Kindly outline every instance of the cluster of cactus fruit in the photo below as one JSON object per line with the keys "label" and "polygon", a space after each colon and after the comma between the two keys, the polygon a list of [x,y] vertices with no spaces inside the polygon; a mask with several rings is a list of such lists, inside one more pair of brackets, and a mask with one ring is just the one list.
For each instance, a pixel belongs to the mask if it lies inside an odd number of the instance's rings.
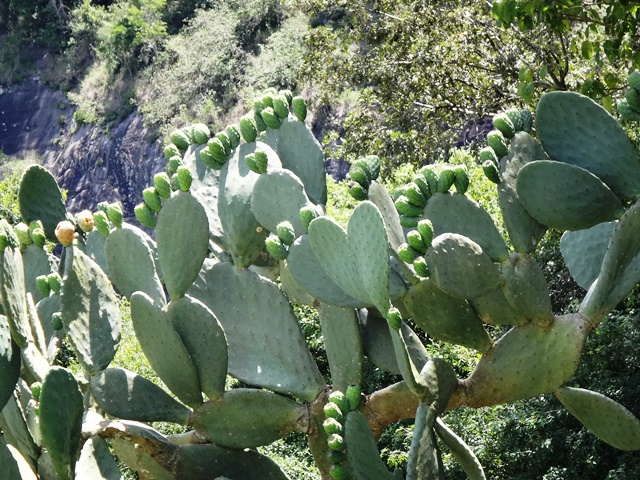
{"label": "cluster of cactus fruit", "polygon": [[[18,193],[23,226],[0,221],[0,408],[0,476],[4,479],[122,478],[111,450],[142,479],[286,479],[286,473],[255,449],[297,431],[305,434],[323,479],[442,479],[441,447],[447,446],[472,480],[486,478],[472,450],[441,420],[444,412],[462,406],[479,407],[505,403],[553,392],[574,416],[604,441],[623,449],[640,449],[640,421],[618,403],[598,393],[567,386],[579,362],[585,339],[638,282],[640,254],[640,161],[629,140],[614,118],[590,99],[574,93],[556,92],[543,95],[536,112],[536,138],[529,134],[532,115],[513,110],[497,116],[489,154],[509,242],[504,239],[485,210],[466,195],[470,179],[463,168],[425,166],[413,181],[390,194],[377,180],[380,159],[372,155],[355,162],[349,175],[351,195],[360,200],[345,229],[323,212],[327,199],[323,151],[304,121],[307,106],[288,92],[270,91],[255,101],[253,112],[214,136],[201,124],[171,134],[166,172],[157,174],[134,213],[142,226],[155,229],[153,237],[125,221],[119,204],[101,204],[96,212],[67,213],[55,178],[38,165],[27,168]],[[548,228],[565,230],[560,247],[573,276],[588,292],[576,313],[558,316],[552,312],[545,277],[531,255]],[[132,322],[141,350],[173,396],[140,375],[111,365],[120,339],[120,304],[116,290],[130,301]],[[388,472],[375,443],[384,428],[400,418],[416,418],[406,471]],[[460,379],[443,358],[429,357],[414,328],[433,338],[477,350],[481,358],[468,378]],[[291,305],[304,304],[317,308],[332,381],[328,384],[317,369]],[[401,382],[373,392],[361,391],[364,357],[379,368],[402,376]],[[84,376],[54,365],[63,338],[73,347]],[[148,425],[159,420],[186,426],[186,433],[165,436]],[[44,239],[64,245],[59,259],[43,249]],[[512,326],[499,338],[492,338],[484,325]],[[249,387],[225,389],[228,374]]]}
{"label": "cluster of cactus fruit", "polygon": [[623,118],[630,121],[640,122],[640,71],[635,70],[626,78],[630,88],[626,93],[624,98],[618,102],[618,110]]}

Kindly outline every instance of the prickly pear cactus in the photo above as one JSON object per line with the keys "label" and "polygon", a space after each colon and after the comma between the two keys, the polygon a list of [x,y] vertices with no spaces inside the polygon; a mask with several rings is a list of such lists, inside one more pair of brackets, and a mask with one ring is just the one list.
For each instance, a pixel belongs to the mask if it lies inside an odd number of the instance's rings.
{"label": "prickly pear cactus", "polygon": [[[406,472],[388,472],[375,444],[384,427],[401,418],[415,418],[415,432],[408,455],[406,479],[443,479],[440,445],[446,445],[471,479],[487,478],[473,452],[440,418],[445,411],[464,406],[480,408],[552,392],[598,438],[621,449],[640,449],[640,422],[626,408],[599,394],[567,385],[580,361],[586,338],[640,279],[637,266],[640,261],[640,164],[635,150],[614,118],[591,100],[575,93],[557,92],[543,96],[536,111],[535,136],[531,135],[532,112],[511,109],[497,116],[480,160],[487,175],[494,183],[509,239],[505,241],[490,215],[469,196],[469,174],[463,167],[427,165],[407,184],[390,193],[377,181],[381,159],[371,154],[352,163],[349,190],[358,202],[345,228],[325,214],[326,188],[323,151],[306,124],[307,104],[287,91],[268,90],[253,102],[254,111],[216,134],[203,124],[174,131],[165,150],[167,170],[155,176],[134,213],[151,234],[124,222],[120,204],[105,205],[97,212],[67,213],[54,178],[41,167],[30,167],[23,177],[19,196],[24,223],[14,227],[0,220],[0,408],[0,478],[121,478],[113,453],[144,479],[286,479],[286,473],[255,449],[296,431],[305,434],[323,479],[401,479]],[[566,231],[560,244],[573,275],[589,291],[575,314],[554,316],[546,282],[532,255],[548,227]],[[171,395],[139,374],[111,365],[120,337],[120,294],[130,300],[134,330],[143,352]],[[439,340],[476,349],[479,360],[470,377],[461,380],[442,358],[431,358],[412,326]],[[329,367],[329,378],[322,376],[291,307],[299,302],[318,309]],[[402,381],[376,392],[361,391],[364,357],[379,368],[402,376]],[[63,338],[73,347],[83,374],[54,365]],[[143,423],[157,421],[179,424],[187,430],[179,436],[166,436]],[[45,239],[63,244],[61,259],[44,252]],[[244,383],[244,388],[226,388],[228,374]],[[636,97],[629,93],[626,103],[636,109]],[[497,331],[491,325],[511,326]]]}

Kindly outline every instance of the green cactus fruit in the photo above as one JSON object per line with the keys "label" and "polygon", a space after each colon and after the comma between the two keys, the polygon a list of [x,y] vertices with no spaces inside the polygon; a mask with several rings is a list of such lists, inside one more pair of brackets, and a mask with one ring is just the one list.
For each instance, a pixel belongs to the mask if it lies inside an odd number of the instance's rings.
{"label": "green cactus fruit", "polygon": [[231,149],[237,148],[241,141],[241,134],[238,126],[234,124],[226,126],[225,132],[230,141],[230,145]]}
{"label": "green cactus fruit", "polygon": [[42,297],[46,298],[47,297],[48,297],[51,291],[47,277],[47,275],[41,275],[37,277],[36,278],[36,285],[38,290]]}
{"label": "green cactus fruit", "polygon": [[13,227],[16,235],[18,239],[21,249],[25,249],[28,246],[32,244],[32,240],[30,234],[28,225],[24,223],[19,223]]}
{"label": "green cactus fruit", "polygon": [[174,175],[177,169],[181,164],[182,166],[182,159],[179,155],[170,158],[165,167],[165,169],[166,173],[170,176]]}
{"label": "green cactus fruit", "polygon": [[292,99],[291,103],[294,114],[300,122],[304,122],[306,118],[307,114],[307,106],[305,101],[301,96],[297,96]]}
{"label": "green cactus fruit", "polygon": [[[165,172],[161,172],[154,175],[153,181],[156,193],[160,198],[165,199],[169,198],[171,195],[171,182],[169,176]],[[144,190],[143,192],[143,199],[144,197]]]}
{"label": "green cactus fruit", "polygon": [[170,138],[173,144],[181,150],[185,150],[190,146],[191,140],[185,131],[181,129],[177,129],[170,134]]}
{"label": "green cactus fruit", "polygon": [[294,241],[296,237],[294,228],[292,224],[288,221],[283,221],[276,226],[276,232],[278,237],[284,245],[290,246]]}
{"label": "green cactus fruit", "polygon": [[304,229],[308,232],[310,222],[319,216],[317,211],[313,207],[309,206],[305,206],[300,209],[300,219]]}
{"label": "green cactus fruit", "polygon": [[63,328],[62,316],[61,312],[54,312],[51,317],[51,323],[54,330],[62,330]]}
{"label": "green cactus fruit", "polygon": [[134,211],[136,218],[141,225],[148,228],[155,228],[157,221],[156,217],[153,210],[145,203],[141,203],[135,206]]}
{"label": "green cactus fruit", "polygon": [[621,115],[625,120],[630,121],[640,121],[640,113],[636,112],[629,104],[626,98],[619,101],[617,105],[618,110]]}
{"label": "green cactus fruit", "polygon": [[66,221],[59,222],[55,230],[56,237],[61,244],[66,247],[70,246],[72,244],[75,237],[75,226],[71,222],[64,220]]}
{"label": "green cactus fruit", "polygon": [[429,164],[420,170],[420,172],[423,176],[427,182],[429,189],[432,193],[436,193],[438,188],[438,176],[434,169]]}
{"label": "green cactus fruit", "polygon": [[640,92],[634,89],[631,89],[625,93],[625,98],[630,107],[636,112],[640,112]]}
{"label": "green cactus fruit", "polygon": [[348,185],[350,194],[354,199],[358,201],[362,201],[368,199],[368,191],[363,186],[358,183],[354,182],[349,182]]}
{"label": "green cactus fruit", "polygon": [[335,390],[328,397],[329,401],[335,403],[339,408],[345,415],[349,410],[349,406],[345,394],[339,390]]}
{"label": "green cactus fruit", "polygon": [[109,204],[107,201],[102,201],[97,204],[97,211],[102,211],[105,213],[107,213],[107,211]]}
{"label": "green cactus fruit", "polygon": [[430,219],[424,219],[419,221],[417,225],[417,229],[421,237],[422,241],[427,248],[431,245],[434,235],[433,225]]}
{"label": "green cactus fruit", "polygon": [[413,263],[414,259],[420,256],[420,252],[417,251],[407,243],[402,243],[398,248],[398,256],[405,262],[409,263]]}
{"label": "green cactus fruit", "polygon": [[191,172],[189,168],[183,165],[178,168],[176,173],[179,182],[180,190],[185,191],[189,191],[193,180]]}
{"label": "green cactus fruit", "polygon": [[76,214],[76,222],[77,224],[83,232],[87,233],[94,229],[94,225],[93,214],[88,210],[84,210]]}
{"label": "green cactus fruit", "polygon": [[180,151],[178,147],[174,144],[172,143],[165,146],[163,152],[166,159],[168,160],[174,156],[181,156]]}
{"label": "green cactus fruit", "polygon": [[217,138],[222,144],[224,148],[225,154],[227,157],[230,155],[232,148],[230,139],[228,135],[225,131],[221,131],[221,132],[216,133],[215,138]]}
{"label": "green cactus fruit", "polygon": [[508,155],[508,149],[506,140],[503,134],[498,130],[493,130],[487,134],[487,144],[492,148],[493,148],[498,158]]}
{"label": "green cactus fruit", "polygon": [[408,183],[405,191],[405,195],[411,203],[419,207],[424,207],[427,202],[427,198],[422,192],[418,185],[412,182]]}
{"label": "green cactus fruit", "polygon": [[105,212],[100,210],[94,213],[94,224],[96,229],[99,233],[105,237],[109,235],[111,229],[111,225]]}
{"label": "green cactus fruit", "polygon": [[114,202],[108,206],[107,215],[112,224],[117,228],[119,228],[122,226],[123,218],[123,214],[121,204],[118,202]]}
{"label": "green cactus fruit", "polygon": [[50,290],[59,295],[61,291],[62,285],[62,280],[60,276],[57,272],[53,272],[48,275],[47,276],[47,282],[50,288]]}
{"label": "green cactus fruit", "polygon": [[445,193],[449,191],[455,180],[455,174],[453,169],[449,166],[445,166],[441,171],[438,178],[437,193]]}
{"label": "green cactus fruit", "polygon": [[36,381],[31,384],[30,387],[31,392],[34,399],[34,400],[39,401],[40,399],[40,395],[42,387],[42,383]]}
{"label": "green cactus fruit", "polygon": [[371,173],[371,178],[370,176],[371,181],[376,180],[380,173],[381,166],[381,162],[380,158],[376,155],[369,155],[360,160],[355,163],[359,165],[361,161],[367,164]]}
{"label": "green cactus fruit", "polygon": [[361,398],[361,390],[359,385],[349,385],[346,390],[346,396],[350,411],[354,411],[358,409],[360,402]]}
{"label": "green cactus fruit", "polygon": [[515,127],[509,116],[505,113],[501,113],[494,116],[493,120],[493,124],[494,128],[501,132],[505,138],[511,138],[515,135],[516,131]]}
{"label": "green cactus fruit", "polygon": [[391,196],[394,202],[402,195],[405,195],[406,191],[406,185],[399,185],[398,187],[394,188],[395,189],[391,192]]}
{"label": "green cactus fruit", "polygon": [[274,96],[276,93],[275,89],[265,93],[260,99],[267,109],[268,108],[274,108]]}
{"label": "green cactus fruit", "polygon": [[508,117],[512,123],[516,132],[523,130],[522,115],[520,110],[516,108],[511,108],[504,112]]}
{"label": "green cactus fruit", "polygon": [[327,440],[327,443],[330,449],[334,451],[341,452],[346,449],[346,445],[344,440],[342,436],[338,434],[330,434]]}
{"label": "green cactus fruit", "polygon": [[422,193],[427,199],[431,197],[432,193],[436,193],[430,190],[427,182],[425,178],[420,174],[416,175],[413,179],[413,183],[415,183],[419,188]]}
{"label": "green cactus fruit", "polygon": [[224,165],[224,163],[221,163],[216,160],[215,159],[206,148],[201,150],[199,154],[201,159],[206,166],[214,170],[220,170]]}
{"label": "green cactus fruit", "polygon": [[253,117],[248,115],[243,116],[239,122],[240,130],[241,134],[245,141],[249,143],[255,141],[257,137],[258,131],[256,123]]}
{"label": "green cactus fruit", "polygon": [[177,174],[174,174],[171,178],[171,187],[173,191],[180,191],[180,187],[179,180]]}
{"label": "green cactus fruit", "polygon": [[343,463],[348,460],[346,454],[343,452],[338,452],[333,450],[329,450],[327,454],[327,458],[330,464],[335,465],[337,465]]}
{"label": "green cactus fruit", "polygon": [[267,126],[260,113],[254,112],[253,116],[258,132],[262,132],[266,131],[267,127]]}
{"label": "green cactus fruit", "polygon": [[344,414],[340,409],[336,403],[332,402],[327,402],[323,408],[324,414],[326,418],[335,418],[338,422],[342,423],[344,416]]}
{"label": "green cactus fruit", "polygon": [[422,215],[423,211],[422,207],[417,206],[410,202],[409,198],[405,195],[400,195],[394,203],[399,214],[418,217]]}
{"label": "green cactus fruit", "polygon": [[251,171],[258,173],[257,171],[257,167],[255,161],[255,156],[254,152],[249,154],[245,155],[244,159],[246,164],[247,164]]}
{"label": "green cactus fruit", "polygon": [[278,92],[278,94],[284,97],[286,101],[288,106],[291,105],[293,95],[291,91],[287,89],[283,89]]}
{"label": "green cactus fruit", "polygon": [[413,264],[414,269],[419,276],[424,278],[428,278],[430,276],[430,272],[428,266],[424,257],[421,256],[414,259]]}
{"label": "green cactus fruit", "polygon": [[211,135],[210,130],[208,126],[202,123],[197,123],[192,126],[192,137],[193,141],[197,144],[202,145],[207,143]]}
{"label": "green cactus fruit", "polygon": [[330,477],[334,480],[348,480],[351,478],[349,473],[347,469],[340,465],[333,465],[330,469],[329,473]]}
{"label": "green cactus fruit", "polygon": [[495,184],[499,184],[501,182],[500,175],[496,166],[492,161],[488,160],[482,164],[483,171],[486,177]]}
{"label": "green cactus fruit", "polygon": [[3,228],[0,231],[0,252],[4,252],[4,251],[9,245],[9,240],[7,235]]}
{"label": "green cactus fruit", "polygon": [[416,230],[411,230],[406,235],[408,244],[417,251],[423,254],[426,252],[427,247],[424,242],[420,233]]}
{"label": "green cactus fruit", "polygon": [[461,194],[465,194],[468,189],[469,185],[469,179],[466,167],[460,165],[454,168],[454,176],[455,174],[454,185],[457,192]]}
{"label": "green cactus fruit", "polygon": [[277,235],[274,234],[270,234],[265,241],[266,248],[269,254],[273,257],[278,260],[285,260],[288,255],[288,251],[286,247]]}
{"label": "green cactus fruit", "polygon": [[401,328],[402,324],[402,316],[400,312],[397,308],[393,307],[387,312],[386,319],[390,327],[397,331]]}
{"label": "green cactus fruit", "polygon": [[529,133],[531,131],[533,124],[533,120],[532,111],[527,108],[523,108],[525,109],[520,110],[520,114],[522,126],[522,131]]}
{"label": "green cactus fruit", "polygon": [[276,114],[273,108],[267,107],[260,114],[265,124],[269,127],[275,129],[280,129],[280,120]]}
{"label": "green cactus fruit", "polygon": [[208,141],[207,148],[208,152],[213,158],[216,162],[223,164],[227,161],[228,157],[227,150],[220,139],[214,137]]}
{"label": "green cactus fruit", "polygon": [[334,418],[327,418],[323,423],[323,428],[326,434],[329,435],[337,433],[337,434],[341,434],[343,429],[342,424]]}
{"label": "green cactus fruit", "polygon": [[45,246],[46,240],[46,235],[43,228],[37,228],[31,231],[31,237],[35,245],[41,248]]}
{"label": "green cactus fruit", "polygon": [[266,173],[268,166],[268,156],[266,152],[261,150],[257,150],[254,152],[255,158],[255,163],[257,171],[256,173],[261,174]]}
{"label": "green cactus fruit", "polygon": [[400,223],[402,227],[409,228],[416,228],[418,225],[421,218],[420,216],[410,215],[400,215]]}
{"label": "green cactus fruit", "polygon": [[275,113],[280,119],[284,119],[288,117],[289,111],[289,104],[284,96],[277,95],[273,99],[273,109]]}
{"label": "green cactus fruit", "polygon": [[253,108],[256,113],[259,114],[269,105],[266,105],[262,98],[255,98],[253,101]]}
{"label": "green cactus fruit", "polygon": [[348,178],[359,184],[366,190],[369,188],[370,182],[369,176],[367,174],[362,168],[356,165],[352,165],[348,174]]}
{"label": "green cactus fruit", "polygon": [[142,192],[144,204],[152,211],[155,212],[159,212],[161,208],[162,203],[161,202],[161,198],[158,192],[155,187],[149,187],[145,189]]}
{"label": "green cactus fruit", "polygon": [[628,85],[637,91],[640,92],[640,73],[638,70],[634,70],[631,74],[628,75],[627,79]]}
{"label": "green cactus fruit", "polygon": [[485,147],[480,150],[479,157],[481,163],[483,163],[487,161],[491,161],[492,162],[497,166],[499,161],[497,156],[493,148],[489,147]]}

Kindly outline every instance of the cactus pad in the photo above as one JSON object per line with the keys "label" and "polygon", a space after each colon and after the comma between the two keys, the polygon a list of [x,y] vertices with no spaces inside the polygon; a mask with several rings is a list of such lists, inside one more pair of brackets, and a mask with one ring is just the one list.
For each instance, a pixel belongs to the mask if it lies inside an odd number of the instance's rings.
{"label": "cactus pad", "polygon": [[451,452],[467,475],[470,480],[486,480],[486,476],[478,459],[469,446],[438,417],[434,426],[434,430],[440,439]]}
{"label": "cactus pad", "polygon": [[353,471],[354,477],[359,480],[392,480],[392,476],[386,468],[380,457],[377,446],[376,441],[366,418],[363,414],[357,411],[352,411],[347,416],[345,424],[345,436],[349,442],[349,447],[347,453],[350,465]]}
{"label": "cactus pad", "polygon": [[9,325],[5,316],[0,315],[0,370],[3,374],[0,378],[0,411],[12,395],[15,386],[20,375],[20,367],[21,363],[20,354],[20,350],[16,344],[12,341],[10,333]]}
{"label": "cactus pad", "polygon": [[66,219],[66,209],[62,198],[62,194],[54,177],[45,169],[38,165],[31,165],[24,171],[20,184],[18,196],[21,214],[25,222],[29,223],[35,220],[41,220],[47,237],[51,241],[56,241],[55,230],[58,223]]}
{"label": "cactus pad", "polygon": [[28,319],[25,297],[25,286],[24,273],[21,252],[17,249],[7,248],[2,252],[0,252],[0,296],[4,312],[7,317],[13,338],[19,346],[24,346],[32,337]]}
{"label": "cactus pad", "polygon": [[100,437],[91,437],[86,442],[82,448],[76,467],[77,478],[87,478],[107,480],[120,480],[123,478],[119,468],[118,464],[110,453],[107,443]]}

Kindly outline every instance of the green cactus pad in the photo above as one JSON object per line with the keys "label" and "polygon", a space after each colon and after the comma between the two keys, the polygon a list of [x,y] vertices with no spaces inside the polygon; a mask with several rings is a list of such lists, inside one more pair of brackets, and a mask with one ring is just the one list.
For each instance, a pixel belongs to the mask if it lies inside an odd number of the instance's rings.
{"label": "green cactus pad", "polygon": [[121,315],[118,299],[110,281],[97,264],[76,247],[66,248],[65,267],[60,301],[63,322],[69,333],[69,338],[81,364],[89,373],[94,374],[107,367],[113,358],[120,339]]}
{"label": "green cactus pad", "polygon": [[268,157],[269,170],[282,167],[277,154],[267,145],[259,142],[241,144],[220,172],[220,191],[218,199],[218,212],[227,243],[227,248],[235,263],[239,267],[247,267],[256,260],[263,248],[266,233],[255,218],[251,210],[251,198],[255,184],[260,176],[250,170],[244,159],[245,156],[254,152],[258,149],[265,151]]}
{"label": "green cactus pad", "polygon": [[407,464],[407,473],[406,480],[439,479],[443,478],[442,466],[440,456],[433,429],[437,416],[434,408],[424,402],[421,402],[416,413],[416,421]]}
{"label": "green cactus pad", "polygon": [[187,425],[190,417],[190,410],[152,382],[130,371],[120,368],[109,368],[100,372],[92,378],[90,386],[92,395],[100,407],[111,416],[143,422],[163,421],[176,423],[182,425]]}
{"label": "green cactus pad", "polygon": [[498,268],[494,264],[489,256],[485,254],[479,245],[465,236],[453,233],[445,233],[435,238],[424,257],[430,270],[433,281],[440,289],[449,295],[463,299],[476,298],[487,294],[499,286],[500,280]]}
{"label": "green cactus pad", "polygon": [[483,355],[470,377],[463,382],[469,399],[474,399],[468,405],[472,407],[478,407],[512,402],[533,397],[556,390],[573,375],[578,365],[585,338],[589,330],[586,320],[581,314],[569,314],[557,318],[550,327],[542,328],[533,323],[520,327],[515,327],[497,341],[492,349]]}
{"label": "green cactus pad", "polygon": [[156,272],[153,252],[150,247],[152,241],[143,231],[131,225],[125,224],[123,228],[117,229],[108,236],[105,243],[105,257],[111,278],[120,292],[128,298],[137,291],[143,291],[152,298],[156,304],[162,307],[166,305],[164,290]]}
{"label": "green cactus pad", "polygon": [[[41,452],[39,445],[36,444],[32,435],[29,429],[24,410],[18,397],[18,389],[16,389],[0,413],[0,426],[6,439],[18,449],[25,458],[32,466],[36,464]],[[22,383],[21,379],[18,384]]]}
{"label": "green cactus pad", "polygon": [[579,388],[562,387],[555,392],[556,396],[567,409],[573,415],[596,436],[613,447],[623,450],[640,450],[640,420],[624,407],[611,399],[599,393]]}
{"label": "green cactus pad", "polygon": [[300,220],[300,209],[311,204],[307,196],[302,183],[291,171],[283,169],[274,169],[260,176],[255,184],[251,201],[251,209],[257,221],[269,231],[275,232],[278,224],[283,221],[289,221],[293,225],[296,237],[303,235],[306,231]]}
{"label": "green cactus pad", "polygon": [[82,417],[84,412],[83,399],[76,380],[68,370],[54,365],[49,371],[43,383],[40,398],[40,428],[43,445],[48,451],[51,457],[58,479],[63,480],[70,480],[74,479],[74,473],[77,451],[81,438]]}
{"label": "green cactus pad", "polygon": [[492,345],[491,339],[484,329],[480,320],[466,301],[450,296],[438,288],[432,280],[425,279],[411,287],[405,299],[405,306],[416,324],[436,339],[462,345],[483,352],[487,351]]}
{"label": "green cactus pad", "polygon": [[0,437],[0,474],[4,480],[38,480],[30,465],[16,448],[10,444],[7,444],[4,437]]}
{"label": "green cactus pad", "polygon": [[578,230],[588,228],[602,222],[616,220],[624,211],[623,205],[613,192],[597,177],[588,171],[570,164],[543,160],[528,163],[520,169],[516,183],[517,195],[529,214],[539,222],[549,227],[564,230]]}
{"label": "green cactus pad", "polygon": [[486,295],[468,300],[470,305],[482,322],[494,325],[524,325],[530,321],[520,310],[516,310],[507,300],[501,288],[497,288]]}
{"label": "green cactus pad", "polygon": [[387,234],[390,246],[395,252],[402,243],[405,242],[403,230],[402,226],[400,222],[400,217],[395,207],[393,200],[385,188],[380,183],[373,181],[370,186],[368,194],[369,200],[377,206],[382,216]]}
{"label": "green cactus pad", "polygon": [[[50,353],[54,355],[57,353],[57,349],[51,349],[51,342],[55,332],[52,323],[52,314],[60,311],[60,300],[58,295],[53,295],[39,301],[36,306],[37,311],[44,334],[45,341],[49,347]],[[48,358],[51,363],[53,358]]]}
{"label": "green cactus pad", "polygon": [[167,313],[174,328],[184,344],[196,368],[202,391],[211,399],[217,398],[224,392],[228,363],[227,341],[223,329],[216,317],[203,303],[188,296],[173,301],[169,305]]}
{"label": "green cactus pad", "polygon": [[[163,274],[165,285],[171,298],[181,298],[190,287],[197,275],[207,254],[209,238],[208,220],[205,210],[194,196],[187,192],[181,192],[166,201],[158,217],[157,226],[155,231],[158,248],[159,261]],[[189,248],[186,256],[185,248]]]}
{"label": "green cactus pad", "polygon": [[20,374],[21,360],[19,347],[12,341],[8,322],[5,316],[0,315],[0,372],[2,372],[2,376],[0,376],[0,411],[11,397]]}
{"label": "green cactus pad", "polygon": [[428,394],[427,384],[420,375],[420,366],[415,364],[410,354],[408,347],[408,342],[405,338],[403,331],[392,327],[389,323],[388,327],[395,354],[398,367],[403,378],[406,384],[416,397],[421,398]]}
{"label": "green cactus pad", "polygon": [[500,262],[507,258],[509,252],[505,243],[489,214],[477,203],[464,195],[453,193],[435,194],[429,201],[424,211],[424,216],[432,221],[435,236],[445,233],[454,233],[466,236],[479,245],[482,249],[493,261]]}
{"label": "green cactus pad", "polygon": [[92,437],[87,440],[82,448],[76,467],[76,472],[77,478],[81,478],[101,480],[121,480],[124,478],[121,473],[118,464],[113,457],[106,442],[100,437]]}
{"label": "green cactus pad", "polygon": [[95,262],[96,262],[103,271],[109,276],[108,268],[106,264],[105,249],[106,237],[101,234],[96,228],[86,235],[85,253]]}
{"label": "green cactus pad", "polygon": [[[623,201],[632,200],[640,191],[640,162],[631,142],[624,131],[606,110],[588,97],[574,92],[550,92],[542,96],[536,111],[536,128],[538,136],[544,148],[552,159],[583,168],[599,178]],[[574,177],[574,185],[581,183]]]}
{"label": "green cactus pad", "polygon": [[420,375],[427,387],[428,394],[422,399],[434,408],[437,415],[444,413],[452,395],[458,386],[459,381],[453,368],[444,358],[435,357],[429,359],[421,369]]}
{"label": "green cactus pad", "polygon": [[184,403],[193,407],[199,406],[202,402],[201,392],[197,371],[187,349],[173,326],[171,319],[149,296],[142,292],[136,292],[131,297],[131,315],[134,329],[142,350],[152,367],[169,389]]}
{"label": "green cactus pad", "polygon": [[229,263],[205,263],[201,277],[192,289],[190,295],[205,303],[214,313],[222,325],[229,345],[229,373],[245,382],[285,393],[291,393],[306,401],[314,400],[325,384],[309,352],[297,321],[286,298],[275,284],[247,269],[240,269]]}
{"label": "green cactus pad", "polygon": [[514,253],[504,262],[500,266],[500,273],[502,280],[501,287],[505,297],[513,308],[521,312],[528,318],[542,326],[548,326],[553,320],[552,307],[546,280],[542,269],[529,254]]}
{"label": "green cactus pad", "polygon": [[368,303],[356,299],[350,296],[341,289],[329,276],[319,262],[313,249],[308,235],[303,235],[296,240],[290,247],[285,268],[300,287],[312,297],[324,302],[341,307],[362,307]]}
{"label": "green cactus pad", "polygon": [[251,448],[271,443],[280,438],[284,438],[290,432],[294,430],[302,430],[308,426],[310,412],[307,406],[293,401],[280,395],[264,390],[260,390],[240,388],[227,391],[219,399],[206,402],[194,413],[193,428],[204,438],[218,445],[233,448]]}
{"label": "green cactus pad", "polygon": [[264,142],[272,147],[282,162],[282,167],[292,171],[302,182],[309,199],[315,204],[326,204],[327,200],[326,175],[324,168],[324,157],[321,145],[315,138],[308,126],[304,123],[290,119],[285,119],[278,130],[268,130]]}
{"label": "green cactus pad", "polygon": [[289,480],[288,476],[283,473],[275,462],[251,449],[240,450],[224,448],[213,444],[204,444],[202,445],[185,445],[179,447],[179,457],[176,478],[194,480],[224,480],[228,474],[235,480]]}
{"label": "green cactus pad", "polygon": [[469,446],[439,418],[435,421],[434,429],[438,437],[451,452],[462,468],[470,480],[486,480],[486,476],[478,459]]}
{"label": "green cactus pad", "polygon": [[8,320],[13,338],[19,346],[25,346],[27,342],[32,340],[32,335],[28,320],[27,309],[25,298],[25,284],[22,257],[19,249],[6,248],[3,252],[0,252],[0,295],[4,312]]}
{"label": "green cactus pad", "polygon": [[58,223],[66,219],[66,210],[61,192],[55,179],[46,169],[38,165],[31,165],[24,172],[20,184],[18,196],[20,211],[24,221],[28,223],[41,219],[47,238],[51,241],[56,242],[55,229]]}
{"label": "green cactus pad", "polygon": [[640,226],[640,204],[636,203],[624,214],[614,229],[602,263],[602,269],[597,281],[592,285],[579,310],[591,320],[600,320],[619,303],[638,282],[640,276],[638,272],[640,259],[640,238],[637,233]]}
{"label": "green cactus pad", "polygon": [[25,282],[25,291],[33,295],[34,302],[38,302],[42,297],[38,291],[35,279],[41,275],[47,275],[53,270],[57,268],[57,262],[56,258],[35,245],[30,245],[27,249],[22,252],[23,267]]}
{"label": "green cactus pad", "polygon": [[386,468],[380,457],[376,442],[366,417],[361,413],[357,411],[352,411],[347,416],[345,424],[345,436],[349,442],[349,447],[347,451],[349,463],[353,471],[354,477],[359,480],[393,480],[392,476]]}
{"label": "green cactus pad", "polygon": [[320,323],[331,374],[333,389],[345,390],[351,384],[360,384],[362,376],[363,353],[358,321],[352,308],[342,308],[323,303],[319,307]]}
{"label": "green cactus pad", "polygon": [[510,153],[504,161],[501,167],[501,181],[498,185],[498,200],[508,234],[515,251],[528,253],[533,250],[546,231],[546,227],[535,220],[526,210],[518,197],[516,190],[516,180],[518,173],[523,166],[530,162],[547,158],[539,143],[526,133],[518,133],[512,141]]}
{"label": "green cactus pad", "polygon": [[390,267],[386,229],[380,212],[372,202],[364,201],[357,206],[350,217],[346,233],[335,221],[327,217],[320,217],[311,222],[309,229],[309,236],[316,256],[327,273],[346,293],[358,299],[374,305],[381,311],[387,312],[389,305],[389,283]]}

